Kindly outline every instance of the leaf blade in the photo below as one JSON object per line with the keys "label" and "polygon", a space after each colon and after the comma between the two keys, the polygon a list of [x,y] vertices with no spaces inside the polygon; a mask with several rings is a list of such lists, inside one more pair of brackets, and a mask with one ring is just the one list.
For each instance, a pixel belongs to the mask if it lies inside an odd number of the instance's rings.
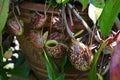
{"label": "leaf blade", "polygon": [[31,71],[27,68],[19,67],[16,68],[8,72],[8,74],[10,74],[23,77],[29,77],[29,72]]}
{"label": "leaf blade", "polygon": [[96,80],[97,76],[96,75],[96,65],[99,57],[103,49],[106,45],[107,44],[107,40],[103,42],[98,50],[95,54],[93,60],[92,66],[90,72],[89,73],[88,80]]}
{"label": "leaf blade", "polygon": [[90,4],[91,3],[95,6],[101,8],[103,8],[105,5],[104,0],[90,0]]}
{"label": "leaf blade", "polygon": [[4,27],[8,16],[9,4],[9,0],[0,0],[0,33],[1,33]]}
{"label": "leaf blade", "polygon": [[2,67],[3,59],[3,49],[1,45],[0,47],[0,69]]}
{"label": "leaf blade", "polygon": [[88,4],[88,0],[79,0],[79,1],[82,5],[82,11],[83,11],[87,8]]}
{"label": "leaf blade", "polygon": [[112,28],[114,22],[119,12],[120,8],[119,4],[120,6],[120,1],[116,0],[106,0],[106,4],[101,15],[100,20],[100,30],[104,38],[108,36]]}

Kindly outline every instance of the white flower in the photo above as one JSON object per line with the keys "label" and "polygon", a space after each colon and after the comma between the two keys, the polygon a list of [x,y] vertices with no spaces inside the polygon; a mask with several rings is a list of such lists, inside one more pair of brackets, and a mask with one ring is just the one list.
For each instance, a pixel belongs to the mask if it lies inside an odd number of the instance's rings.
{"label": "white flower", "polygon": [[16,59],[17,58],[19,57],[18,53],[14,53],[13,55]]}
{"label": "white flower", "polygon": [[8,58],[8,61],[12,61],[12,59],[10,58]]}
{"label": "white flower", "polygon": [[14,51],[15,50],[14,47],[11,47],[8,49]]}
{"label": "white flower", "polygon": [[9,63],[2,68],[6,69],[14,69],[14,63]]}
{"label": "white flower", "polygon": [[15,43],[15,50],[19,50],[20,49],[18,40],[17,39],[15,35],[14,38],[13,43]]}
{"label": "white flower", "polygon": [[9,74],[7,71],[6,73],[7,77],[12,77],[12,74]]}
{"label": "white flower", "polygon": [[6,58],[3,57],[3,62],[6,62]]}

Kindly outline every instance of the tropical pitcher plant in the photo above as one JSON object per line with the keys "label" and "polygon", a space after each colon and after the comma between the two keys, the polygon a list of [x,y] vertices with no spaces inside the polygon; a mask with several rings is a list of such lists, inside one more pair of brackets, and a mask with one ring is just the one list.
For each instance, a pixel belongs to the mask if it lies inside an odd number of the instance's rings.
{"label": "tropical pitcher plant", "polygon": [[[120,69],[119,71],[120,65],[120,50],[119,52],[120,46],[120,34],[119,30],[120,26],[119,16],[120,6],[120,1],[118,0],[44,0],[45,9],[43,14],[36,11],[31,15],[30,20],[31,26],[31,30],[29,35],[31,39],[31,41],[34,46],[35,47],[40,50],[40,54],[44,60],[48,74],[48,76],[49,80],[64,80],[65,74],[64,70],[67,63],[67,59],[69,60],[72,66],[76,69],[80,71],[89,71],[88,78],[88,80],[103,80],[103,76],[109,72],[110,74],[109,76],[110,80],[119,80],[120,78]],[[25,1],[23,0],[1,0],[0,3],[0,42],[1,40],[0,49],[0,72],[1,72],[5,73],[3,74],[0,73],[0,80],[4,79],[6,77],[10,77],[15,74],[14,73],[16,69],[14,69],[16,63],[12,64],[9,64],[9,61],[10,61],[12,56],[19,59],[17,54],[12,54],[16,51],[20,51],[19,48],[19,44],[15,36],[13,40],[14,48],[13,46],[9,48],[9,49],[5,51],[2,46],[3,41],[2,37],[4,38],[3,33],[4,35],[4,28],[6,28],[6,25],[10,27],[8,28],[12,33],[12,35],[16,36],[20,36],[24,34],[24,24],[25,24],[24,20],[21,20],[20,17],[21,13],[18,5]],[[59,12],[59,16],[58,16],[52,14],[50,20],[50,25],[46,29],[45,25],[48,18],[47,11],[51,6],[54,9],[59,9],[58,14]],[[83,11],[83,13],[86,9],[88,15],[91,20],[92,25],[88,25],[88,24],[83,17],[79,13],[79,11],[76,6],[77,4],[75,3],[79,3],[79,6],[82,5],[82,7],[81,11]],[[76,33],[74,29],[75,22],[74,24],[74,18],[78,19],[81,24],[83,25],[85,30],[80,30]],[[61,63],[58,68],[58,66],[54,60],[61,60]],[[22,70],[24,70],[22,74],[26,72],[26,73],[30,72],[25,69]],[[6,66],[6,62],[10,65]],[[107,57],[107,61],[106,59],[105,57]]]}

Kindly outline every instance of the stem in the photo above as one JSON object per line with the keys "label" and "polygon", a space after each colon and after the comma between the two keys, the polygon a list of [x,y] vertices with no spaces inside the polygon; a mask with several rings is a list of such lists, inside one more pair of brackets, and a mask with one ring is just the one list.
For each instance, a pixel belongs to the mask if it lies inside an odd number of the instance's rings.
{"label": "stem", "polygon": [[102,39],[100,35],[98,29],[97,32],[97,36],[100,41],[102,41]]}
{"label": "stem", "polygon": [[119,30],[120,28],[120,21],[118,17],[117,16],[115,23],[116,26]]}
{"label": "stem", "polygon": [[18,5],[15,6],[19,15],[21,15],[21,13]]}
{"label": "stem", "polygon": [[37,11],[35,11],[36,14],[43,17],[45,16],[41,14]]}
{"label": "stem", "polygon": [[100,74],[105,75],[110,68],[110,61],[107,66],[106,65],[106,69]]}
{"label": "stem", "polygon": [[74,34],[70,29],[67,23],[65,10],[66,5],[64,6],[62,6],[62,16],[64,20],[65,26],[70,37],[73,38],[73,34]]}
{"label": "stem", "polygon": [[14,11],[14,3],[13,6],[13,12],[15,19],[20,27],[22,27],[22,25],[21,25],[19,20],[18,19]]}
{"label": "stem", "polygon": [[99,73],[103,72],[102,71],[103,65],[104,54],[102,54],[102,58],[100,64],[100,68]]}
{"label": "stem", "polygon": [[44,9],[45,19],[47,15],[46,16],[47,8],[47,0],[45,0],[45,5]]}
{"label": "stem", "polygon": [[78,13],[73,7],[71,4],[68,4],[68,7],[73,11],[76,16],[82,23],[85,27],[88,32],[91,33],[92,31],[89,27],[85,21]]}
{"label": "stem", "polygon": [[84,30],[83,29],[81,30],[76,33],[75,32],[74,38],[83,33]]}
{"label": "stem", "polygon": [[53,28],[52,19],[54,15],[54,7],[53,9],[51,17],[50,26],[50,34],[52,31],[52,26]]}
{"label": "stem", "polygon": [[92,45],[94,33],[95,33],[96,25],[94,24],[92,33],[90,43],[90,45]]}
{"label": "stem", "polygon": [[[85,27],[89,34],[89,36],[92,32],[92,31],[86,22],[78,13],[73,7],[71,4],[68,4],[68,6],[73,12],[76,16],[82,23]],[[94,35],[93,35],[97,42],[100,42],[100,40],[98,40],[98,38]]]}
{"label": "stem", "polygon": [[72,17],[71,11],[68,7],[68,11],[70,20],[72,27],[74,25]]}

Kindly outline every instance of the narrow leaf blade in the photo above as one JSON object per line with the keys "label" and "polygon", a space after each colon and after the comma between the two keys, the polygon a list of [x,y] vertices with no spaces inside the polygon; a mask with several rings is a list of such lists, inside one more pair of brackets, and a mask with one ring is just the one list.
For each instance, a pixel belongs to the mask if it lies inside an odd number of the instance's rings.
{"label": "narrow leaf blade", "polygon": [[82,5],[82,11],[86,9],[88,4],[88,0],[79,0],[79,1]]}
{"label": "narrow leaf blade", "polygon": [[3,50],[1,45],[0,47],[0,69],[2,67],[3,59]]}
{"label": "narrow leaf blade", "polygon": [[98,73],[97,72],[98,80],[103,80],[103,77]]}
{"label": "narrow leaf blade", "polygon": [[9,5],[9,1],[11,0],[0,0],[0,33],[1,33],[5,25],[8,15]]}
{"label": "narrow leaf blade", "polygon": [[104,0],[90,0],[90,4],[91,3],[95,6],[101,8],[103,8],[105,5]]}
{"label": "narrow leaf blade", "polygon": [[15,68],[15,69],[8,72],[10,74],[23,77],[28,77],[29,75],[30,70],[28,68],[18,67],[19,68]]}
{"label": "narrow leaf blade", "polygon": [[120,5],[120,1],[118,0],[106,0],[106,4],[101,15],[100,20],[100,30],[103,36],[106,37],[107,37],[109,33],[111,30],[113,24],[120,10],[120,6],[118,5]]}
{"label": "narrow leaf blade", "polygon": [[98,59],[104,47],[106,46],[107,42],[108,41],[104,41],[101,45],[97,52],[95,53],[93,61],[92,66],[89,73],[88,80],[96,80],[97,76],[96,75],[96,67]]}

